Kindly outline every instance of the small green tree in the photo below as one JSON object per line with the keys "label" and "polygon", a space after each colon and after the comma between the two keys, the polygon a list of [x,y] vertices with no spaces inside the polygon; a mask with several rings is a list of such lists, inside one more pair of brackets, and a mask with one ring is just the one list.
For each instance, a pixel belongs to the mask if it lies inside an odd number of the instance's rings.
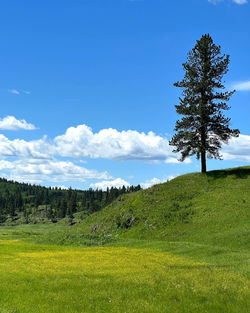
{"label": "small green tree", "polygon": [[222,159],[219,151],[222,143],[227,143],[232,136],[236,137],[240,134],[238,129],[229,129],[230,118],[225,117],[222,111],[231,109],[226,103],[235,91],[219,91],[225,88],[222,81],[223,76],[228,72],[229,59],[229,55],[221,55],[221,47],[215,45],[209,34],[205,34],[197,42],[195,46],[188,54],[187,62],[183,64],[185,75],[182,81],[175,82],[174,86],[183,88],[182,98],[180,98],[180,104],[175,106],[178,114],[183,115],[182,119],[177,121],[175,128],[176,133],[170,141],[170,145],[175,146],[173,152],[181,152],[181,162],[188,156],[196,155],[197,159],[201,159],[201,172],[206,173],[206,157],[218,159]]}

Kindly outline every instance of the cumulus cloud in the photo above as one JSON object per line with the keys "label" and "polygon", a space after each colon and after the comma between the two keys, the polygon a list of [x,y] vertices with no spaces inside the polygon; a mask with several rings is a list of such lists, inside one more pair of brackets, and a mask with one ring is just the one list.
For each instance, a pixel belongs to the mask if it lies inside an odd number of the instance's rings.
{"label": "cumulus cloud", "polygon": [[229,144],[227,145],[223,145],[222,148],[221,153],[223,157],[224,160],[230,160],[237,161],[250,162],[250,136],[248,135],[239,135],[239,137],[230,139]]}
{"label": "cumulus cloud", "polygon": [[28,130],[35,130],[36,128],[33,124],[27,123],[25,119],[19,120],[17,119],[13,116],[8,116],[0,120],[0,129],[3,130],[21,130],[19,129]]}
{"label": "cumulus cloud", "polygon": [[171,175],[167,175],[162,178],[163,179],[155,178],[155,177],[149,180],[145,180],[147,181],[141,183],[140,185],[141,185],[143,189],[146,189],[156,184],[158,184],[166,182],[171,180],[175,178],[177,176]]}
{"label": "cumulus cloud", "polygon": [[0,156],[5,157],[12,157],[41,159],[51,159],[54,153],[54,149],[53,146],[49,144],[46,140],[46,137],[43,137],[42,139],[30,141],[27,141],[20,139],[9,140],[7,137],[2,134],[0,134]]}
{"label": "cumulus cloud", "polygon": [[[70,161],[58,161],[56,157],[65,157],[76,158],[81,161],[84,158],[103,158],[120,161],[133,160],[148,162],[161,162],[179,164],[178,155],[174,154],[171,147],[167,139],[152,132],[145,133],[132,130],[123,131],[119,131],[115,129],[103,129],[98,132],[94,133],[91,128],[86,125],[80,125],[76,127],[70,127],[64,134],[48,140],[47,136],[37,140],[26,141],[22,139],[17,139],[11,140],[2,134],[0,134],[0,156],[1,160],[0,165],[1,176],[20,181],[24,181],[34,183],[41,183],[45,181],[54,182],[60,184],[64,182],[82,182],[88,179],[93,180],[100,180],[100,182],[94,183],[90,187],[101,189],[105,189],[112,186],[120,187],[130,185],[128,182],[120,178],[114,179],[106,172],[100,172],[77,165]],[[250,135],[241,135],[237,138],[232,138],[227,145],[222,145],[221,154],[225,160],[229,160],[250,162]],[[161,179],[155,177],[140,184],[144,189],[154,184],[163,182],[173,178],[173,176],[166,176]],[[184,163],[190,163],[191,159],[186,159]]]}
{"label": "cumulus cloud", "polygon": [[124,186],[126,187],[131,185],[131,184],[124,180],[120,178],[118,178],[116,179],[107,181],[103,181],[95,183],[90,185],[91,188],[102,190],[107,190],[107,188],[115,187],[118,188],[122,188]]}
{"label": "cumulus cloud", "polygon": [[243,81],[245,82],[240,82],[233,85],[233,88],[237,90],[238,91],[250,91],[250,81]]}
{"label": "cumulus cloud", "polygon": [[[6,136],[0,133],[0,156],[6,157],[10,156],[32,158],[51,158],[54,156],[69,157],[81,159],[85,157],[94,159],[101,158],[120,161],[134,160],[157,163],[163,161],[167,163],[179,163],[178,158],[179,156],[172,152],[173,147],[169,146],[168,139],[157,135],[153,132],[141,133],[134,130],[120,131],[111,128],[107,129],[103,129],[96,133],[93,132],[91,128],[84,124],[75,127],[71,127],[66,130],[65,134],[56,137],[50,140],[45,136],[39,140],[27,141],[20,139],[9,140]],[[20,121],[10,116],[0,120],[0,129],[22,129],[34,129],[35,125],[29,124],[23,120]],[[191,159],[186,159],[184,163],[190,163]]]}
{"label": "cumulus cloud", "polygon": [[120,132],[114,129],[105,129],[101,130],[97,133],[93,133],[90,127],[84,125],[68,128],[65,134],[57,137],[49,142],[45,136],[39,140],[27,141],[19,139],[10,140],[2,134],[0,134],[0,155],[4,156],[8,156],[42,158],[50,158],[54,155],[77,158],[87,157],[92,158],[104,158],[114,160],[130,160],[153,161],[163,161],[168,160],[168,163],[177,163],[177,156],[172,151],[172,147],[170,147],[167,139],[156,135],[152,131],[147,134],[129,130]]}
{"label": "cumulus cloud", "polygon": [[140,133],[133,130],[122,131],[120,132],[115,129],[110,128],[108,129],[103,129],[96,133],[93,133],[92,129],[86,125],[83,124],[76,127],[71,127],[67,129],[66,133],[55,138],[54,142],[58,152],[61,156],[70,157],[75,157],[79,158],[83,157],[98,158],[104,158],[114,160],[136,160],[147,161],[160,160],[164,161],[169,159],[169,163],[173,162],[173,163],[177,162],[177,156],[172,151],[172,147],[170,147],[167,139],[157,135],[153,132],[143,133],[145,132]]}
{"label": "cumulus cloud", "polygon": [[0,163],[0,171],[3,171],[8,178],[19,182],[42,183],[43,181],[58,182],[83,182],[89,179],[108,179],[113,178],[106,172],[99,172],[95,170],[90,170],[80,166],[76,165],[69,161],[47,160],[39,160],[26,159],[22,160],[11,161],[2,160]]}
{"label": "cumulus cloud", "polygon": [[[76,127],[71,127],[67,129],[66,133],[49,141],[46,136],[37,140],[27,141],[20,139],[11,140],[2,134],[0,134],[0,155],[4,158],[13,157],[31,159],[42,159],[53,160],[55,156],[76,158],[80,159],[85,157],[92,158],[102,158],[119,161],[134,160],[150,162],[158,162],[162,161],[166,163],[178,164],[183,163],[178,161],[178,156],[172,152],[172,148],[166,138],[159,136],[152,132],[146,134],[131,130],[118,132],[116,129],[104,129],[94,134],[91,128],[85,125],[80,125]],[[249,136],[241,134],[238,138],[234,138],[229,141],[229,145],[222,145],[222,154],[228,158],[231,154],[242,156],[241,160],[245,158],[242,153],[250,155],[249,150]],[[183,162],[187,164],[191,163],[191,159],[188,158]]]}

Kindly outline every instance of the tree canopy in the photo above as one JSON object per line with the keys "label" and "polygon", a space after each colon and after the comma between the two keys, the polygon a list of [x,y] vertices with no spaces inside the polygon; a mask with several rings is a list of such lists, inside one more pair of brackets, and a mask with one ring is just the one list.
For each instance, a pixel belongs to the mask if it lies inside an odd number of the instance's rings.
{"label": "tree canopy", "polygon": [[137,191],[141,189],[140,185],[136,186],[131,186],[119,188],[114,187],[108,188],[106,191],[89,189],[87,190],[78,190],[70,188],[66,190],[59,188],[48,188],[41,186],[26,184],[8,180],[4,178],[0,178],[0,224],[5,222],[9,217],[13,220],[20,219],[20,217],[24,217],[26,222],[36,221],[36,219],[41,217],[55,222],[66,216],[72,218],[74,213],[83,212],[86,216],[100,210],[109,204],[123,194]]}

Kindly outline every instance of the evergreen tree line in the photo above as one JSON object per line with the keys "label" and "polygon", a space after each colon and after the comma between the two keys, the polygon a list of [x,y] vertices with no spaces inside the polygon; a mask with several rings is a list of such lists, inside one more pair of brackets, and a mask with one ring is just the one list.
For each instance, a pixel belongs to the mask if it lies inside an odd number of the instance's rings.
{"label": "evergreen tree line", "polygon": [[28,222],[29,215],[38,211],[42,212],[44,217],[56,222],[58,220],[67,216],[72,218],[74,213],[83,212],[88,215],[98,211],[109,204],[118,197],[123,194],[137,191],[141,189],[140,185],[119,188],[113,187],[109,188],[105,191],[101,190],[92,190],[94,189],[82,190],[71,189],[66,190],[59,188],[46,187],[11,181],[0,177],[0,223],[5,222],[8,217],[14,218],[22,213]]}

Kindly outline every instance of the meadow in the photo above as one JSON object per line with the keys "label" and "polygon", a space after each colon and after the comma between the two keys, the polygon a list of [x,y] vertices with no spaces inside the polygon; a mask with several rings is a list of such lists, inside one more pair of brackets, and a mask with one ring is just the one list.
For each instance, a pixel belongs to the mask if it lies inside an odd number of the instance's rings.
{"label": "meadow", "polygon": [[0,226],[0,313],[100,313],[104,312],[127,313],[244,313],[250,312],[250,226],[250,168],[245,168],[211,172],[206,175],[192,174],[181,176],[165,184],[157,185],[152,188],[123,196],[102,210],[89,216],[81,223],[71,226],[66,223],[7,226]]}
{"label": "meadow", "polygon": [[56,231],[54,225],[37,226],[29,225],[16,227],[0,227],[0,313],[67,312],[95,313],[104,312],[117,312],[121,313],[146,312],[249,312],[249,306],[250,286],[248,276],[250,255],[221,249],[211,247],[204,252],[207,247],[183,242],[176,245],[160,241],[121,241],[114,246],[94,247],[79,247],[34,243],[45,234]]}

